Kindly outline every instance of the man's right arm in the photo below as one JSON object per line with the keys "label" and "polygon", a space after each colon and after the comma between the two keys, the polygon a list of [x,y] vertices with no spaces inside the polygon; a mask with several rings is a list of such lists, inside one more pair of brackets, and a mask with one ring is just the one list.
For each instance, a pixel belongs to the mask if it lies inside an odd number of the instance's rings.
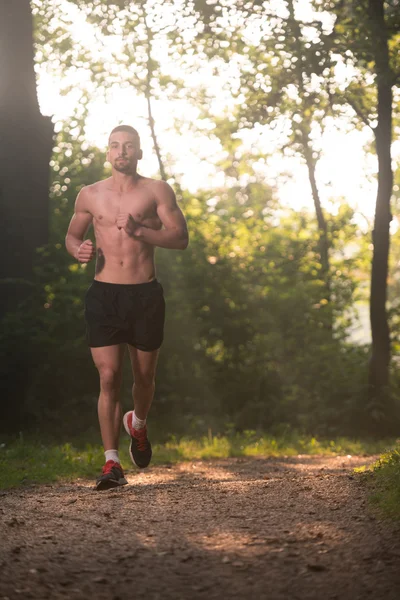
{"label": "man's right arm", "polygon": [[82,241],[92,221],[92,215],[89,211],[87,206],[88,200],[88,192],[86,188],[82,188],[77,197],[75,204],[75,211],[70,223],[66,236],[66,247],[68,252],[77,260],[82,263],[87,263],[92,259],[95,253],[95,250],[91,240]]}

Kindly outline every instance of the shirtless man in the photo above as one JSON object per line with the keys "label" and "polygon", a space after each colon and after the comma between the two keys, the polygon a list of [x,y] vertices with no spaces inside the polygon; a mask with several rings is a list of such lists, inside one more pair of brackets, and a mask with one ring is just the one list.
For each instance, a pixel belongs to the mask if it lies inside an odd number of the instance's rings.
{"label": "shirtless man", "polygon": [[[163,338],[165,307],[162,287],[155,276],[154,250],[155,246],[171,249],[185,249],[188,244],[188,234],[185,220],[170,186],[166,182],[143,177],[137,173],[137,163],[142,157],[139,135],[131,126],[120,125],[110,133],[107,157],[112,166],[112,174],[109,178],[85,187],[79,192],[66,237],[66,247],[69,253],[81,263],[87,263],[96,256],[95,278],[85,297],[85,316],[88,342],[100,379],[100,394],[98,404],[98,415],[106,462],[95,484],[99,490],[126,484],[118,453],[122,413],[119,398],[124,352],[128,345],[134,380],[133,390],[134,410],[126,413],[123,418],[124,427],[131,439],[129,450],[133,462],[140,468],[148,467],[152,454],[151,445],[147,436],[146,419],[154,396],[156,363]],[[84,238],[90,223],[93,223],[97,250],[90,240]]]}

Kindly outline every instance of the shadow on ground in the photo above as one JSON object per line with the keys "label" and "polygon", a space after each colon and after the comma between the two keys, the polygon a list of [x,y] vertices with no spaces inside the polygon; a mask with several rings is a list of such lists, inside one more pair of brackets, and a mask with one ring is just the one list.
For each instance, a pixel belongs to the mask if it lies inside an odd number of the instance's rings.
{"label": "shadow on ground", "polygon": [[105,492],[94,492],[92,482],[39,486],[2,493],[0,499],[1,566],[0,599],[31,598],[123,599],[132,597],[153,600],[217,599],[223,596],[231,599],[292,600],[321,599],[356,600],[397,600],[400,596],[400,551],[399,530],[375,516],[368,507],[365,489],[353,468],[373,459],[364,457],[325,457],[299,456],[282,459],[231,459],[189,462],[169,467],[153,467],[144,472],[128,471],[129,486]]}

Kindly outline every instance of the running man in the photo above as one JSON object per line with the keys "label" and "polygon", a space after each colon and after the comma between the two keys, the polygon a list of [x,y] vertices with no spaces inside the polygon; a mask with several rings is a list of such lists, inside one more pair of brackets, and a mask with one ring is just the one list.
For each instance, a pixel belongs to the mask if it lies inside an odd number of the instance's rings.
{"label": "running man", "polygon": [[[127,484],[118,454],[122,412],[119,397],[124,353],[127,344],[134,378],[133,393],[134,409],[123,416],[124,427],[130,437],[130,457],[139,468],[148,467],[153,452],[147,434],[146,420],[154,396],[157,359],[163,339],[165,305],[162,286],[156,279],[154,247],[184,250],[188,244],[188,234],[185,219],[177,203],[174,192],[167,183],[138,175],[137,165],[142,156],[138,131],[128,125],[122,125],[113,129],[109,138],[107,160],[112,164],[112,174],[109,178],[84,187],[77,196],[74,213],[66,237],[66,247],[69,253],[81,263],[88,263],[96,256],[95,278],[85,296],[85,315],[88,342],[100,380],[100,392],[98,404],[98,414],[105,455],[105,464],[96,482],[96,489],[100,490]],[[86,232],[93,222],[96,246],[86,238]]]}

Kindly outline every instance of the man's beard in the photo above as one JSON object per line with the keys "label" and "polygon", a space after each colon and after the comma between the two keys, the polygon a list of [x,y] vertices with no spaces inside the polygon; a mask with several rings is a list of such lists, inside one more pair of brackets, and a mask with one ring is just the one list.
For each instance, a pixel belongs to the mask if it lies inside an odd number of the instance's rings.
{"label": "man's beard", "polygon": [[116,160],[113,166],[116,171],[126,174],[130,174],[134,173],[135,169],[135,164],[127,161],[124,161],[124,162]]}

